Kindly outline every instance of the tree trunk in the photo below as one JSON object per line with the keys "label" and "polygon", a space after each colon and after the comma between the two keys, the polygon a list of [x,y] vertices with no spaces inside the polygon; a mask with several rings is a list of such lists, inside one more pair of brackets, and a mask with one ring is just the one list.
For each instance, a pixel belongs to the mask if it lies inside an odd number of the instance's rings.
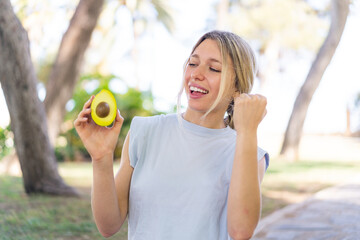
{"label": "tree trunk", "polygon": [[104,0],[80,0],[73,17],[72,18],[68,29],[64,35],[46,87],[46,97],[44,102],[48,121],[48,126],[50,141],[54,146],[56,138],[60,132],[60,128],[66,113],[65,105],[72,97],[74,88],[79,77],[84,57],[85,52],[90,42],[92,33],[95,27],[103,6]]}
{"label": "tree trunk", "polygon": [[34,68],[31,61],[28,36],[21,24],[14,13],[11,4],[9,0],[0,0],[0,80],[10,115],[11,121],[11,128],[14,134],[15,146],[23,175],[23,180],[26,193],[45,193],[59,195],[77,195],[77,192],[72,188],[66,185],[58,173],[54,152],[49,141],[47,131],[45,109],[38,97],[37,90],[37,80]]}
{"label": "tree trunk", "polygon": [[257,76],[259,80],[259,88],[262,90],[266,89],[269,82],[270,82],[274,79],[272,78],[276,78],[276,75],[279,71],[279,65],[280,43],[280,38],[281,37],[276,34],[272,35],[265,44],[263,48],[263,52],[260,57],[261,57],[260,68],[258,72]]}
{"label": "tree trunk", "polygon": [[218,2],[217,9],[217,14],[216,29],[221,30],[225,30],[229,27],[228,24],[229,4],[230,6],[229,0],[221,0]]}
{"label": "tree trunk", "polygon": [[293,109],[285,134],[284,140],[280,154],[285,158],[293,161],[298,159],[298,150],[304,124],[308,108],[313,95],[318,87],[323,75],[333,56],[340,40],[343,32],[349,11],[349,0],[332,0],[331,19],[331,23],[329,32],[313,63],[306,79],[295,101]]}
{"label": "tree trunk", "polygon": [[345,136],[350,136],[352,135],[351,128],[351,112],[349,106],[347,106],[346,109],[346,127]]}

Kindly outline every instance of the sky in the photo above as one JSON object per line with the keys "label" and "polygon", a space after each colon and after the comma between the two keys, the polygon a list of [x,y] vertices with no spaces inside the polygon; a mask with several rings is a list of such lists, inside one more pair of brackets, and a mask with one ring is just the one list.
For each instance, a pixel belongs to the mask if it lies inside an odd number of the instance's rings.
{"label": "sky", "polygon": [[[198,38],[207,30],[209,15],[214,14],[213,1],[205,0],[194,1],[190,0],[176,1],[169,1],[176,10],[175,14],[176,30],[173,38],[161,24],[152,24],[145,35],[136,44],[139,54],[138,60],[139,64],[136,68],[126,54],[132,48],[134,43],[132,33],[130,13],[125,8],[119,9],[115,17],[117,24],[115,41],[108,61],[112,63],[108,71],[120,77],[124,81],[113,81],[112,85],[115,92],[126,92],[127,85],[132,86],[139,84],[141,90],[147,90],[151,89],[155,97],[155,108],[164,111],[171,111],[176,102],[182,79],[182,70],[184,62]],[[319,87],[314,96],[305,122],[304,131],[310,133],[325,133],[344,132],[346,125],[346,107],[353,102],[355,95],[360,92],[360,82],[359,65],[355,57],[360,55],[360,34],[358,30],[360,23],[360,8],[359,1],[355,1],[355,5],[349,17],[340,43],[331,63],[325,73]],[[312,58],[299,59],[297,55],[289,58],[284,72],[273,78],[274,80],[264,89],[259,89],[256,82],[252,93],[260,93],[266,96],[268,100],[268,113],[261,126],[261,131],[274,132],[284,132],[289,118],[295,98],[302,84],[311,65]],[[9,122],[5,100],[0,91],[0,127],[6,126]],[[97,52],[89,50],[87,54],[91,61],[92,57],[96,58]],[[353,116],[353,128],[355,128],[355,122],[360,122],[359,117]],[[48,41],[54,40],[59,32],[48,35],[52,36]],[[184,96],[181,102],[186,105]],[[54,27],[47,30],[54,31]],[[60,15],[59,19],[65,17]],[[61,30],[65,31],[66,27]]]}

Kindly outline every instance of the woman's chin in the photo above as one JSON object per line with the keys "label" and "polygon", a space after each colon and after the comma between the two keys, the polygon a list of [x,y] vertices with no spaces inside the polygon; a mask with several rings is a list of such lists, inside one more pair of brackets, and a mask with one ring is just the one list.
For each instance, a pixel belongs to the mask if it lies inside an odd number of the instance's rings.
{"label": "woman's chin", "polygon": [[199,106],[194,106],[190,104],[189,103],[186,111],[189,113],[194,113],[204,115],[207,111],[210,108],[207,108]]}

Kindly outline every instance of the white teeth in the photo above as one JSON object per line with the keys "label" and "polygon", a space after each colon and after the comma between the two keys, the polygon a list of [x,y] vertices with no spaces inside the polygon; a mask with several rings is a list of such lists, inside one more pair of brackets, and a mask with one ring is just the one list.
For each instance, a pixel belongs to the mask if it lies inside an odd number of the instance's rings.
{"label": "white teeth", "polygon": [[209,92],[202,89],[192,86],[191,85],[189,89],[192,91],[200,92],[206,94]]}

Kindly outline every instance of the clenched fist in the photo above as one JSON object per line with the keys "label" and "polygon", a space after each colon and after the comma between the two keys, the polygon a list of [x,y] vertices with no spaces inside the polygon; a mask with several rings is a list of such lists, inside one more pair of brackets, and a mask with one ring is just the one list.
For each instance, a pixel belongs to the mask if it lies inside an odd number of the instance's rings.
{"label": "clenched fist", "polygon": [[267,99],[263,96],[258,94],[249,94],[243,93],[241,94],[237,92],[234,96],[234,108],[233,115],[234,127],[237,133],[252,132],[256,132],[259,124],[265,116],[267,112],[266,107],[267,103]]}

